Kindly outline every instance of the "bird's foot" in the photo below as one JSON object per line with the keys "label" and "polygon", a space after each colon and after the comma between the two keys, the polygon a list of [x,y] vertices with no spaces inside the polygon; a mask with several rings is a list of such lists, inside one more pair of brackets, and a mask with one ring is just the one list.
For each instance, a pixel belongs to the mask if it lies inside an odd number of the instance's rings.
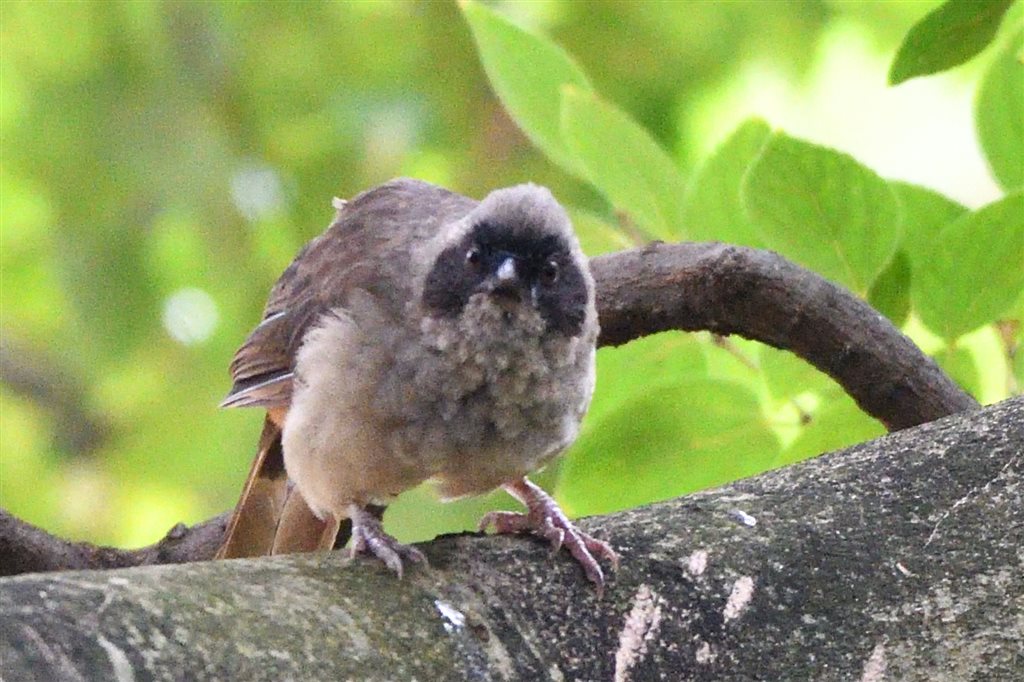
{"label": "bird's foot", "polygon": [[357,554],[371,555],[379,559],[402,579],[404,567],[403,559],[416,563],[428,564],[424,554],[414,547],[402,544],[384,531],[381,518],[368,509],[352,504],[348,513],[352,524],[351,554],[354,558]]}
{"label": "bird's foot", "polygon": [[527,513],[493,511],[484,515],[479,525],[481,531],[492,525],[499,534],[530,532],[548,540],[556,553],[563,545],[582,567],[588,579],[596,585],[599,596],[602,592],[606,581],[598,559],[605,559],[611,562],[613,569],[617,569],[619,557],[610,545],[579,530],[565,515],[554,500],[539,487],[525,479],[505,485],[504,489],[523,503],[527,508]]}

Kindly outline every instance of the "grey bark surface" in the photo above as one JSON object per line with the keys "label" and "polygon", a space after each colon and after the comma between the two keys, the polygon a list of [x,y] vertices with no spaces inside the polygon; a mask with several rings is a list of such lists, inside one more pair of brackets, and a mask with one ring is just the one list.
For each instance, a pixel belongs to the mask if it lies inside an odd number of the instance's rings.
{"label": "grey bark surface", "polygon": [[1024,671],[1024,396],[979,411],[960,414],[711,491],[583,522],[582,527],[605,535],[622,554],[622,565],[600,601],[574,562],[529,539],[467,535],[444,537],[422,546],[431,561],[430,570],[411,570],[402,582],[373,562],[346,562],[340,553],[21,576],[0,580],[0,657],[4,680],[394,679],[713,680],[1020,680]]}

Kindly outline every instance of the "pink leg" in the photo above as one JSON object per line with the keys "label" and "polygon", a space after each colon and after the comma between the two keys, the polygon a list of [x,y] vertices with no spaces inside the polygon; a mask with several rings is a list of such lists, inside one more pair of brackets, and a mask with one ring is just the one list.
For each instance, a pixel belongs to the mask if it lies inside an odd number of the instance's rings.
{"label": "pink leg", "polygon": [[353,557],[358,554],[366,554],[374,556],[379,559],[400,578],[403,576],[403,558],[413,562],[427,564],[426,557],[416,548],[401,544],[391,536],[384,532],[381,519],[369,510],[354,504],[349,506],[349,517],[352,523],[352,538],[351,553]]}
{"label": "pink leg", "polygon": [[523,503],[527,508],[527,513],[496,511],[487,513],[480,521],[480,531],[493,524],[498,533],[512,533],[531,532],[548,540],[556,552],[564,545],[582,567],[589,580],[596,584],[599,594],[603,592],[604,578],[598,559],[607,559],[617,569],[619,557],[609,544],[580,531],[571,523],[552,498],[527,478],[503,485],[505,490]]}

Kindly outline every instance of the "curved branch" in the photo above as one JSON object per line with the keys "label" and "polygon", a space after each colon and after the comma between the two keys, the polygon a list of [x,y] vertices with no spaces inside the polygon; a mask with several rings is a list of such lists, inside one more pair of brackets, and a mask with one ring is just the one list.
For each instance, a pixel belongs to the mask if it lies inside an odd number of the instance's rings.
{"label": "curved branch", "polygon": [[898,430],[978,407],[978,403],[949,379],[933,361],[877,311],[845,289],[769,251],[717,243],[655,243],[645,247],[598,257],[590,261],[598,287],[598,308],[601,325],[600,345],[619,345],[648,334],[674,329],[688,331],[708,330],[722,335],[735,334],[795,353],[836,380],[864,411],[883,422],[889,430]]}

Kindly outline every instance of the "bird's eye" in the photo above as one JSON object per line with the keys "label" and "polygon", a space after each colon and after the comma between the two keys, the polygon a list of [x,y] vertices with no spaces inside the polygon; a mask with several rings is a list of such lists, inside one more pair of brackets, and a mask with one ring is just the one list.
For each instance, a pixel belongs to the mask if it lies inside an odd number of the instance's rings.
{"label": "bird's eye", "polygon": [[554,283],[558,280],[559,270],[558,263],[553,260],[548,260],[542,267],[540,273],[540,278],[543,283],[549,285]]}
{"label": "bird's eye", "polygon": [[467,251],[465,258],[466,263],[469,268],[474,271],[479,271],[482,264],[482,255],[479,248],[473,247]]}

